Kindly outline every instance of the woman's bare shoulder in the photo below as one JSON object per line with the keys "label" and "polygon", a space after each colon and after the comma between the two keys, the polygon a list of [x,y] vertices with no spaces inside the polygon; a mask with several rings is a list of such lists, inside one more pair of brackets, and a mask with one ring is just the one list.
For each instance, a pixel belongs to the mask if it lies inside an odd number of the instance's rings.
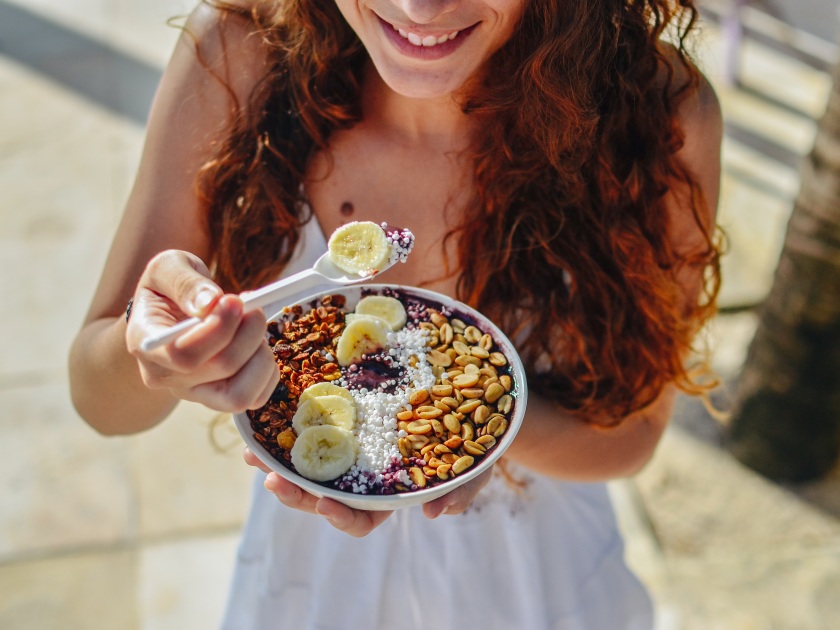
{"label": "woman's bare shoulder", "polygon": [[723,136],[723,119],[721,107],[714,88],[708,79],[690,59],[681,56],[673,46],[666,44],[660,49],[665,60],[660,76],[663,81],[670,77],[669,87],[676,104],[674,115],[676,125],[682,137],[682,142],[676,157],[688,171],[704,196],[710,219],[715,217],[719,191],[721,148]]}
{"label": "woman's bare shoulder", "polygon": [[693,189],[687,187],[682,180],[673,182],[666,203],[671,219],[671,236],[678,249],[686,253],[705,251],[707,244],[706,236],[697,230],[699,220],[702,224],[705,232],[711,233],[717,216],[720,191],[721,165],[721,152],[723,136],[723,118],[720,104],[713,86],[703,73],[688,59],[682,59],[673,47],[667,46],[663,52],[669,67],[662,74],[671,77],[671,87],[676,102],[675,123],[683,139],[675,157],[686,171],[694,185]]}
{"label": "woman's bare shoulder", "polygon": [[[676,49],[670,45],[665,45],[662,50],[670,68],[661,74],[671,76],[671,87],[678,102],[676,113],[676,121],[684,137],[684,143],[680,151],[680,159],[690,168],[704,162],[716,159],[719,153],[723,130],[723,119],[720,105],[716,92],[707,77],[688,59],[681,59]],[[684,95],[681,91],[686,86],[691,86]]]}
{"label": "woman's bare shoulder", "polygon": [[680,105],[677,112],[677,121],[684,135],[684,144],[680,152],[681,159],[689,166],[714,159],[718,160],[723,133],[723,119],[721,107],[716,92],[703,73],[699,74],[697,87]]}
{"label": "woman's bare shoulder", "polygon": [[268,70],[268,50],[263,37],[254,19],[255,15],[264,15],[263,2],[237,0],[233,2],[216,3],[202,2],[193,10],[184,26],[181,55],[192,55],[190,60],[201,79],[206,80],[209,76],[231,91],[241,105],[245,103],[252,88]]}

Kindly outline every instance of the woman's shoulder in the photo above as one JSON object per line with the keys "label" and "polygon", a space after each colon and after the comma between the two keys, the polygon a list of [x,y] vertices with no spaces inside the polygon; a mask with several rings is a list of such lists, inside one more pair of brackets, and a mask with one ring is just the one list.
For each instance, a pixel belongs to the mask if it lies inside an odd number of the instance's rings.
{"label": "woman's shoulder", "polygon": [[201,0],[187,17],[187,28],[198,37],[211,37],[220,35],[235,36],[248,35],[255,31],[256,21],[268,18],[270,14],[267,8],[268,3],[251,0]]}
{"label": "woman's shoulder", "polygon": [[202,1],[190,14],[184,26],[184,41],[191,46],[191,50],[181,52],[187,55],[191,53],[191,61],[201,77],[211,76],[232,92],[240,103],[246,102],[252,88],[268,70],[269,50],[257,21],[267,15],[266,3],[253,0],[235,0],[224,2]]}
{"label": "woman's shoulder", "polygon": [[670,77],[671,93],[677,102],[676,121],[685,136],[685,149],[698,143],[720,144],[723,126],[721,107],[715,90],[711,83],[694,62],[683,56],[670,44],[665,44],[662,49],[664,59],[667,66],[662,68],[660,74],[661,78]]}
{"label": "woman's shoulder", "polygon": [[[669,47],[665,54],[672,78],[671,85],[676,103],[675,122],[681,137],[681,144],[675,156],[690,175],[704,201],[700,210],[700,219],[707,227],[712,225],[716,217],[720,190],[721,164],[721,152],[724,128],[721,106],[713,85],[697,66],[688,59],[680,56],[675,48]],[[677,184],[675,203],[671,204],[674,238],[688,249],[705,247],[706,241],[698,238],[695,218],[688,208],[693,206],[690,193],[680,192]]]}
{"label": "woman's shoulder", "polygon": [[660,71],[660,81],[669,80],[668,89],[674,104],[673,117],[681,139],[681,144],[676,157],[693,175],[702,188],[707,188],[716,200],[717,188],[716,182],[719,178],[720,154],[723,137],[723,117],[720,103],[713,85],[694,62],[671,45],[666,43],[661,49],[663,62]]}

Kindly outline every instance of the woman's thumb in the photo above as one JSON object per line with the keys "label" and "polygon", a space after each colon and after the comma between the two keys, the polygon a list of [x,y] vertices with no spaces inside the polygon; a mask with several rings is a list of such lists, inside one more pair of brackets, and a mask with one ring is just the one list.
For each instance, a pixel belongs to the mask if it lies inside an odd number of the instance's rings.
{"label": "woman's thumb", "polygon": [[223,295],[223,291],[210,278],[210,273],[205,264],[197,257],[187,252],[169,251],[160,254],[151,261],[148,268],[149,288],[172,299],[187,315],[202,317],[206,315]]}
{"label": "woman's thumb", "polygon": [[216,302],[221,298],[223,294],[219,288],[212,284],[200,282],[193,292],[193,296],[186,300],[186,306],[190,315],[202,317],[215,306]]}

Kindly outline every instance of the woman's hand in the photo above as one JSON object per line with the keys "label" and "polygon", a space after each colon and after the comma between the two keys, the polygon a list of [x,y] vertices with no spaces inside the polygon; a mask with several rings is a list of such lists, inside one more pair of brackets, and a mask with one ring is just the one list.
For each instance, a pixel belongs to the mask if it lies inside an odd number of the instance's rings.
{"label": "woman's hand", "polygon": [[[143,381],[150,389],[167,389],[177,398],[197,402],[215,410],[235,413],[265,405],[279,381],[279,373],[271,350],[265,342],[265,317],[261,310],[244,313],[242,300],[237,295],[226,295],[209,277],[209,271],[202,261],[188,252],[171,250],[160,253],[149,262],[138,283],[126,332],[126,347],[138,362]],[[146,352],[139,347],[144,339],[190,316],[201,316],[205,320],[165,346]]]}
{"label": "woman's hand", "polygon": [[[322,516],[333,526],[355,537],[364,537],[370,533],[391,515],[393,511],[373,511],[355,510],[329,498],[319,498],[308,493],[271,470],[249,449],[245,447],[244,456],[246,463],[259,469],[267,474],[264,486],[271,492],[286,506]],[[444,496],[422,505],[425,517],[432,519],[444,514],[458,514],[466,510],[478,493],[490,479],[492,472],[492,468],[475,479],[460,486]]]}

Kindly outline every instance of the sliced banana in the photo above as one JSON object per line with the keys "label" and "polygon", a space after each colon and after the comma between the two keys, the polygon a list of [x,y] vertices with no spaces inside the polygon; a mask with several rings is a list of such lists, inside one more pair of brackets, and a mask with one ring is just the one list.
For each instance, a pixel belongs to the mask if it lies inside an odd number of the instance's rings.
{"label": "sliced banana", "polygon": [[330,382],[320,382],[306,388],[300,395],[298,401],[299,405],[310,399],[318,397],[335,395],[340,396],[352,403],[355,404],[355,400],[350,391],[345,388]]}
{"label": "sliced banana", "polygon": [[314,481],[323,482],[337,478],[347,472],[356,461],[358,450],[357,441],[351,432],[332,425],[322,425],[309,427],[299,434],[290,452],[292,464],[302,476]]}
{"label": "sliced banana", "polygon": [[335,266],[345,272],[365,276],[370,276],[374,275],[386,266],[391,258],[392,246],[381,226],[369,221],[347,223],[334,231],[329,240],[328,247],[330,259]]}
{"label": "sliced banana", "polygon": [[356,420],[356,408],[355,401],[349,401],[341,395],[326,395],[312,398],[300,404],[292,419],[292,427],[299,436],[308,428],[316,426],[327,425],[334,426],[346,430],[353,430]]}
{"label": "sliced banana", "polygon": [[392,330],[399,330],[407,323],[407,315],[404,305],[397,299],[389,296],[371,295],[363,298],[359,301],[354,310],[356,315],[366,315],[378,317],[387,322]]}
{"label": "sliced banana", "polygon": [[387,325],[375,319],[359,318],[347,324],[339,338],[336,348],[336,358],[340,366],[347,366],[360,360],[364,354],[374,352],[386,346],[388,329]]}
{"label": "sliced banana", "polygon": [[389,322],[382,318],[375,315],[354,313],[347,313],[345,316],[345,323],[349,324],[350,323],[355,320],[362,319],[372,319],[377,321],[390,330],[393,330]]}

